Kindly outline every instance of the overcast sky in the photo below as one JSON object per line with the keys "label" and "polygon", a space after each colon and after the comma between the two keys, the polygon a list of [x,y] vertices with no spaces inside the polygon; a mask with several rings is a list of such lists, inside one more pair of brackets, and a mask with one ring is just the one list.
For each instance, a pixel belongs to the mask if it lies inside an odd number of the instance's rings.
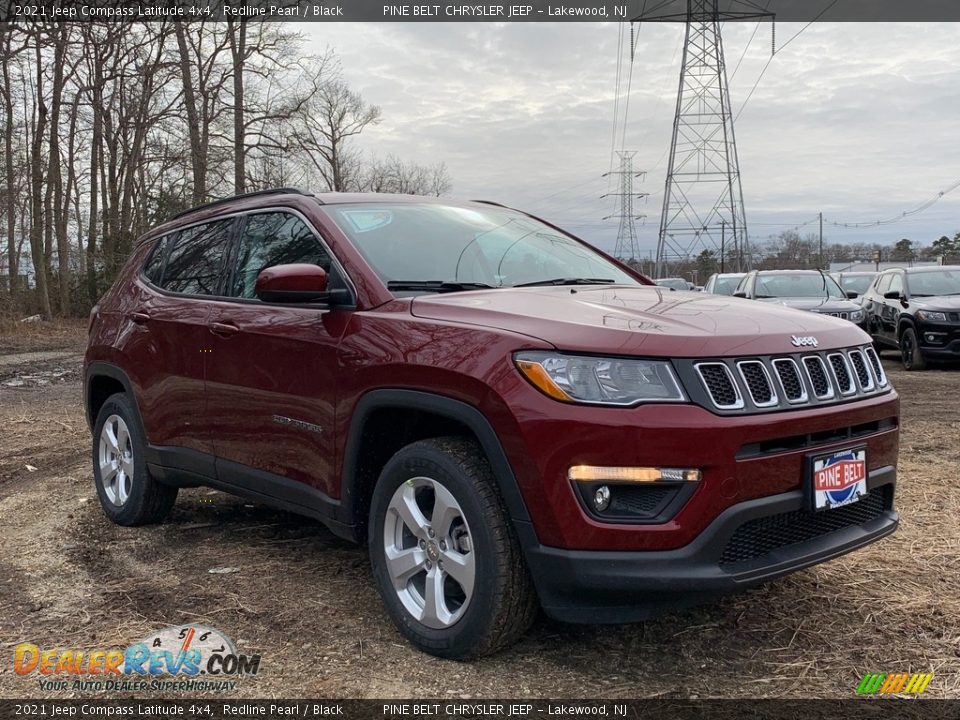
{"label": "overcast sky", "polygon": [[[424,163],[446,162],[456,197],[494,200],[543,215],[602,247],[612,250],[617,223],[601,219],[615,210],[610,199],[602,200],[610,164],[619,26],[595,23],[344,23],[306,23],[301,26],[314,50],[336,49],[351,87],[382,108],[383,122],[365,132],[359,144],[366,152],[394,155]],[[760,239],[824,214],[824,241],[892,242],[904,236],[926,244],[940,236],[960,231],[960,188],[921,214],[886,227],[852,230],[830,224],[886,219],[918,206],[960,178],[960,32],[954,24],[815,23],[790,42],[803,25],[776,24],[778,51],[735,125],[749,236]],[[649,216],[638,229],[642,253],[655,252],[682,49],[683,25],[648,23],[639,28],[625,145],[636,152],[635,167],[649,171],[641,190],[651,193],[636,209]],[[733,111],[736,115],[771,55],[770,27],[754,23],[730,23],[723,29]],[[800,228],[803,233],[818,229],[815,222]]]}

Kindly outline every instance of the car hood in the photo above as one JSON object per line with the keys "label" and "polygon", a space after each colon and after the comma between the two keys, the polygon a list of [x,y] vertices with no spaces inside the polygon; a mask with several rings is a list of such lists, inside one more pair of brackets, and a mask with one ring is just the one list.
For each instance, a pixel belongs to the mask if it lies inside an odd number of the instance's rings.
{"label": "car hood", "polygon": [[918,297],[912,298],[910,302],[923,309],[938,310],[960,310],[960,296],[950,295],[946,296]]}
{"label": "car hood", "polygon": [[783,297],[776,298],[759,298],[760,301],[766,303],[779,304],[789,308],[820,312],[848,312],[861,309],[858,303],[849,300],[833,298]]}
{"label": "car hood", "polygon": [[869,337],[850,322],[811,313],[802,315],[780,305],[694,292],[672,291],[656,286],[601,286],[510,288],[421,296],[412,299],[411,313],[418,317],[501,329],[541,339],[560,349],[585,352],[672,357],[690,357],[767,354],[798,352],[791,336],[815,336],[819,349],[841,347],[869,342]]}

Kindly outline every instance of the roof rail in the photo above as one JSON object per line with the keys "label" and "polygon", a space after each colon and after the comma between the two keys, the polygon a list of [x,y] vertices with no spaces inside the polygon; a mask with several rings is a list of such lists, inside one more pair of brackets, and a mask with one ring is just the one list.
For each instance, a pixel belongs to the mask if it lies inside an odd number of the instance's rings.
{"label": "roof rail", "polygon": [[239,194],[223,198],[193,207],[175,214],[167,220],[173,220],[187,215],[203,209],[206,209],[240,199],[277,194],[296,194],[309,197],[315,197],[310,193],[306,192],[297,188],[282,187]]}

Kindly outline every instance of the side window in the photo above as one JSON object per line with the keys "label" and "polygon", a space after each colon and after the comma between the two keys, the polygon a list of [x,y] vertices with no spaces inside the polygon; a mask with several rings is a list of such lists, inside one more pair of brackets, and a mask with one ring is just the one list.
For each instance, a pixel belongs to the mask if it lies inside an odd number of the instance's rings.
{"label": "side window", "polygon": [[160,287],[171,292],[202,295],[217,295],[219,279],[222,273],[223,261],[227,248],[232,220],[225,220],[191,227],[183,231],[172,243]]}
{"label": "side window", "polygon": [[[255,285],[257,277],[262,270],[276,265],[298,263],[318,265],[329,273],[331,269],[331,257],[315,233],[298,217],[290,213],[274,212],[248,216],[244,230],[240,238],[229,296],[255,299]],[[332,276],[329,283],[335,284]]]}
{"label": "side window", "polygon": [[898,273],[894,273],[891,277],[891,281],[887,292],[894,292],[903,293],[903,287],[902,276]]}
{"label": "side window", "polygon": [[176,234],[161,237],[148,257],[143,269],[144,276],[154,285],[160,286],[162,280],[162,276],[167,247],[171,238]]}
{"label": "side window", "polygon": [[874,289],[877,294],[881,296],[886,292],[890,284],[891,276],[890,274],[881,274],[877,279],[874,286]]}

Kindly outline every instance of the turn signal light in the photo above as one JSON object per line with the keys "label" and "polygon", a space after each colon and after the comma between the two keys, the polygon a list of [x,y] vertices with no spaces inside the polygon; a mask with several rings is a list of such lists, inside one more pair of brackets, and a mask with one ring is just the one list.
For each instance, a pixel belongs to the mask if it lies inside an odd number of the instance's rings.
{"label": "turn signal light", "polygon": [[570,480],[581,482],[594,482],[598,481],[615,482],[697,482],[701,480],[702,474],[699,469],[641,467],[614,467],[585,465],[577,465],[569,467],[568,476]]}

